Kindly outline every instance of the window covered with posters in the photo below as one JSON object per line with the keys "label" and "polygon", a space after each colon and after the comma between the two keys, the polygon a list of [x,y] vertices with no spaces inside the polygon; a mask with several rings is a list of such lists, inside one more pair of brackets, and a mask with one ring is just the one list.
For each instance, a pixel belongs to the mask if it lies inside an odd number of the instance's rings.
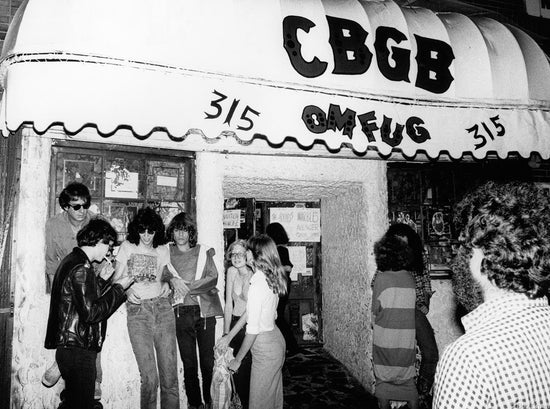
{"label": "window covered with posters", "polygon": [[121,147],[97,148],[97,145],[69,145],[61,144],[53,147],[50,180],[50,216],[61,211],[57,199],[64,186],[73,181],[83,183],[89,188],[92,198],[90,211],[108,218],[118,233],[120,241],[125,240],[127,224],[140,207],[150,206],[159,212],[166,225],[173,216],[183,211],[195,214],[194,161],[194,154],[179,151],[175,154],[168,151]]}
{"label": "window covered with posters", "polygon": [[426,163],[422,164],[404,163],[389,163],[388,168],[388,183],[389,219],[390,223],[406,223],[415,229],[420,235],[425,245],[425,255],[426,267],[432,277],[449,277],[451,273],[451,264],[454,252],[453,247],[457,242],[459,233],[453,223],[453,208],[466,192],[490,180],[494,181],[533,180],[533,170],[527,160],[519,159],[517,160],[489,160],[473,162]]}

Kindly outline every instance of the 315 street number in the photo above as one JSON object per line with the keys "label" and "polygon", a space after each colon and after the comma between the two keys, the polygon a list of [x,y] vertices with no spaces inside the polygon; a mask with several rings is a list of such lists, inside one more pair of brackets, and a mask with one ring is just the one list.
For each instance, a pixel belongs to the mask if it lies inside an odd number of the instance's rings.
{"label": "315 street number", "polygon": [[[227,112],[225,116],[224,124],[231,125],[231,121],[239,105],[240,100],[234,99],[227,111],[222,104],[228,97],[214,89],[213,94],[220,98],[215,99],[210,102],[210,106],[216,109],[214,113],[205,112],[206,119],[215,119],[221,117],[224,112]],[[259,116],[260,113],[247,105],[242,111],[237,124],[237,130],[247,131],[253,128],[254,124],[252,116]]]}
{"label": "315 street number", "polygon": [[480,131],[480,127],[479,124],[475,124],[471,127],[466,129],[468,132],[473,134],[474,139],[481,141],[475,145],[475,150],[481,148],[487,144],[488,138],[493,141],[495,138],[495,133],[497,137],[501,137],[505,135],[505,128],[499,121],[499,115],[497,115],[489,118],[491,123],[488,126],[485,122],[481,122],[481,125],[484,131]]}

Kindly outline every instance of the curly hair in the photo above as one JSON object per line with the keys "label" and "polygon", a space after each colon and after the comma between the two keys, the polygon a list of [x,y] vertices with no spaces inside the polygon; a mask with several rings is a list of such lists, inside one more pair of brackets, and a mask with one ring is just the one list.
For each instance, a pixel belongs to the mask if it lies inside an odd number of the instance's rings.
{"label": "curly hair", "polygon": [[550,283],[550,204],[549,197],[532,184],[519,182],[503,183],[488,182],[468,194],[457,204],[455,214],[455,223],[461,230],[458,242],[470,256],[473,248],[482,249],[484,256],[481,267],[481,273],[486,275],[490,281],[499,288],[525,294],[530,298],[538,298],[547,294]]}
{"label": "curly hair", "polygon": [[81,199],[85,202],[83,208],[88,209],[91,203],[91,196],[88,188],[84,184],[77,182],[71,182],[63,189],[59,196],[58,201],[62,209],[66,210],[69,206],[70,200],[76,200]]}
{"label": "curly hair", "polygon": [[93,218],[77,234],[77,243],[79,247],[86,246],[96,246],[100,241],[106,244],[113,242],[113,246],[117,246],[117,233],[110,223],[102,218]]}
{"label": "curly hair", "polygon": [[374,244],[375,259],[377,264],[378,271],[393,271],[406,270],[411,271],[414,266],[414,257],[412,249],[407,242],[402,236],[386,233],[382,238]]}
{"label": "curly hair", "polygon": [[153,239],[153,248],[155,248],[166,243],[165,228],[162,219],[159,214],[150,207],[146,207],[139,210],[137,214],[133,218],[128,225],[128,230],[127,239],[131,244],[139,245],[140,239],[140,232],[143,232],[146,228],[149,232],[154,231],[155,235]]}
{"label": "curly hair", "polygon": [[173,217],[167,228],[167,235],[169,242],[174,240],[173,236],[174,230],[182,230],[187,231],[189,236],[188,241],[191,248],[195,247],[197,243],[197,229],[195,224],[192,218],[185,212],[181,212]]}
{"label": "curly hair", "polygon": [[248,239],[247,247],[252,253],[254,261],[254,267],[264,272],[268,286],[272,290],[274,294],[283,295],[287,294],[287,279],[279,257],[275,242],[267,234],[258,234]]}

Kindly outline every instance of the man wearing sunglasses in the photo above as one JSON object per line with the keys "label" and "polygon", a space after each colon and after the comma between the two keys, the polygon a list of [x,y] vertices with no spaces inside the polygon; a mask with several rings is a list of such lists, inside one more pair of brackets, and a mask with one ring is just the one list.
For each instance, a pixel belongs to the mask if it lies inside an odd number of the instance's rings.
{"label": "man wearing sunglasses", "polygon": [[54,275],[61,260],[70,253],[77,244],[76,236],[79,230],[90,221],[90,216],[88,212],[91,202],[91,196],[88,188],[83,184],[76,182],[71,182],[61,192],[58,200],[63,212],[57,214],[49,219],[46,224],[46,292],[50,293]]}
{"label": "man wearing sunglasses", "polygon": [[[62,212],[53,216],[47,220],[45,229],[46,233],[46,292],[50,294],[55,273],[61,261],[77,247],[77,233],[90,221],[91,217],[88,211],[91,203],[91,196],[89,190],[83,183],[71,182],[61,192],[58,199]],[[43,374],[42,382],[45,387],[53,387],[62,376],[55,359]],[[97,374],[94,398],[98,401],[101,397],[101,391],[102,371],[99,353],[97,359]]]}

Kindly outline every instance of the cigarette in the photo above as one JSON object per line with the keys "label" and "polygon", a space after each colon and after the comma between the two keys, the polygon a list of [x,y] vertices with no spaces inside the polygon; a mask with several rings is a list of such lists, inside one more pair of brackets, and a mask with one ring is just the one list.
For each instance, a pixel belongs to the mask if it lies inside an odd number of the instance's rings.
{"label": "cigarette", "polygon": [[108,264],[112,266],[112,263],[110,259],[105,256],[104,258],[105,262],[106,260]]}

